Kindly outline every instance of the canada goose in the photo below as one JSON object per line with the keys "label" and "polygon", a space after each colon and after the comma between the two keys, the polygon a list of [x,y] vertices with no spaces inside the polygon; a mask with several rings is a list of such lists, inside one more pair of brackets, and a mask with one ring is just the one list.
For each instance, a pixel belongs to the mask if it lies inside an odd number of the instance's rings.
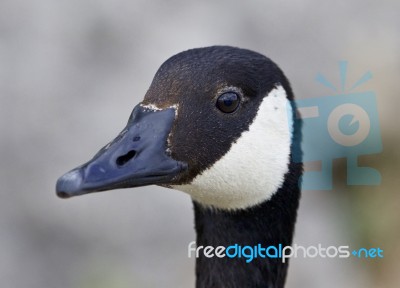
{"label": "canada goose", "polygon": [[[277,65],[261,54],[248,50],[225,46],[214,46],[184,51],[170,58],[159,68],[143,101],[134,108],[126,126],[115,140],[105,146],[88,162],[63,175],[57,182],[56,189],[58,196],[63,198],[106,190],[143,186],[154,184],[183,191],[189,194],[193,200],[198,246],[228,246],[233,244],[253,246],[291,245],[300,195],[299,180],[302,173],[302,164],[293,160],[293,153],[299,153],[300,131],[299,123],[295,119],[293,95],[289,82]],[[196,261],[196,287],[284,287],[288,264],[280,259],[259,257],[248,263],[242,258],[208,258],[201,254]]]}

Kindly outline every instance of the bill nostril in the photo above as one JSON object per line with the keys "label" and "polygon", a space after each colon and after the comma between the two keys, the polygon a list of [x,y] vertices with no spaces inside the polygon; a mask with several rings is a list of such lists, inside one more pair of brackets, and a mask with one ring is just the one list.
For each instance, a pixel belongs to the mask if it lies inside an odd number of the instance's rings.
{"label": "bill nostril", "polygon": [[136,151],[134,150],[130,150],[129,152],[121,156],[120,156],[116,159],[116,163],[118,166],[122,166],[124,165],[132,159],[136,155]]}

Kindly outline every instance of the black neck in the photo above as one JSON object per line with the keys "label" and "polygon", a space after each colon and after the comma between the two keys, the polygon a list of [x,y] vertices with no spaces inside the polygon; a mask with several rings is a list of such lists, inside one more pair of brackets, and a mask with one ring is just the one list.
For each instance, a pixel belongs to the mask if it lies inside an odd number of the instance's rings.
{"label": "black neck", "polygon": [[[261,244],[264,248],[272,245],[276,247],[280,244],[287,246],[291,246],[300,194],[298,183],[302,168],[301,164],[295,164],[291,163],[289,171],[286,175],[284,183],[280,189],[273,195],[271,199],[256,206],[244,210],[230,211],[224,211],[206,208],[194,202],[195,218],[195,226],[197,234],[197,246],[223,246],[227,247],[236,244],[243,246],[254,246]],[[196,288],[229,287],[258,287],[279,288],[284,287],[288,263],[283,263],[281,258],[254,258],[250,263],[246,263],[246,258],[220,258],[216,257],[206,258],[202,252],[196,262]]]}

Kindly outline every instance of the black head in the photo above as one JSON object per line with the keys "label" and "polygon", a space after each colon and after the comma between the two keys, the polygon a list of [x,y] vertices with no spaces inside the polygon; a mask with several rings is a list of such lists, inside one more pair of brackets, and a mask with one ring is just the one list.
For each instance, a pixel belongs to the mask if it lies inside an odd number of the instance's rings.
{"label": "black head", "polygon": [[[177,188],[189,185],[200,175],[222,159],[239,139],[250,127],[260,113],[260,106],[265,98],[277,96],[270,91],[280,91],[287,102],[294,99],[289,83],[279,67],[268,58],[258,53],[248,50],[225,46],[214,46],[189,50],[175,55],[162,64],[155,76],[152,83],[143,100],[135,109],[126,127],[118,137],[86,164],[75,169],[60,178],[57,184],[58,195],[66,197],[98,191],[155,184]],[[291,118],[294,110],[288,109],[289,113],[280,111]],[[265,143],[266,147],[278,143]],[[283,109],[283,106],[271,108]],[[277,124],[271,124],[274,130]],[[247,163],[250,170],[252,163]],[[184,187],[183,191],[190,192]],[[239,163],[244,170],[243,163]]]}

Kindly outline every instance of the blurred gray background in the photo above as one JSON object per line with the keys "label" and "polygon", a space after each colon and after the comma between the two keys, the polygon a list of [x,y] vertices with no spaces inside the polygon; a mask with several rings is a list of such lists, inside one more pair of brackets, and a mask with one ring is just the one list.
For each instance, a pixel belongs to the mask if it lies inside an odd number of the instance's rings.
{"label": "blurred gray background", "polygon": [[334,83],[339,83],[338,60],[349,60],[349,81],[353,82],[369,69],[375,77],[360,89],[376,91],[383,144],[382,154],[360,157],[361,163],[379,169],[383,178],[382,185],[375,187],[350,187],[345,185],[343,158],[335,161],[335,191],[304,191],[300,209],[295,241],[298,245],[345,245],[385,248],[385,259],[292,259],[287,287],[399,287],[400,228],[399,163],[399,132],[398,123],[400,60],[400,1],[350,1],[334,4],[314,0],[302,1],[151,1],[101,0],[39,1],[1,0],[0,5],[0,220],[0,287],[20,288],[163,287],[194,287],[194,259],[187,258],[187,244],[194,240],[192,205],[189,197],[181,192],[154,187],[106,192],[65,200],[55,197],[55,182],[60,175],[88,159],[123,128],[133,107],[142,99],[158,67],[170,56],[186,49],[217,44],[226,44],[255,50],[272,58],[286,73],[298,98],[316,97],[329,94],[328,90],[314,80],[317,73],[322,73]]}

